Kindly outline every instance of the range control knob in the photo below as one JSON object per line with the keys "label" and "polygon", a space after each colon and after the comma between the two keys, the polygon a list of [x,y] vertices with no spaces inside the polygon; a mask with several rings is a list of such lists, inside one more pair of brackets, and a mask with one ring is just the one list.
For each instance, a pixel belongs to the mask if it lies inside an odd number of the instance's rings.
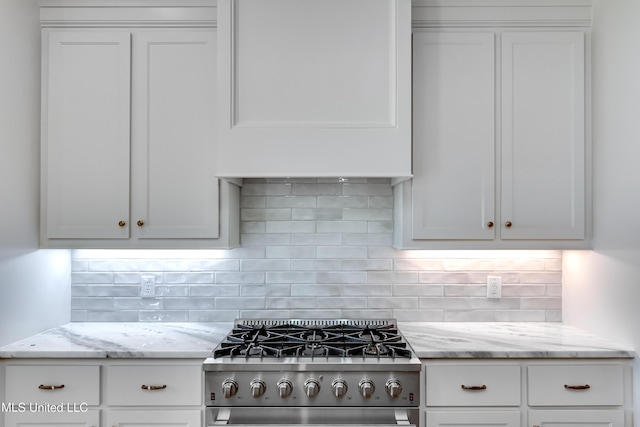
{"label": "range control knob", "polygon": [[387,393],[391,398],[395,398],[399,397],[402,391],[402,386],[400,382],[396,379],[394,378],[390,378],[386,383],[385,388]]}
{"label": "range control knob", "polygon": [[265,384],[262,380],[258,379],[255,379],[251,381],[250,385],[250,389],[251,395],[253,398],[257,398],[263,395],[266,389],[266,385]]}
{"label": "range control knob", "polygon": [[285,398],[289,396],[292,392],[293,388],[292,383],[288,380],[284,378],[281,378],[277,383],[277,387],[278,393],[281,398]]}
{"label": "range control knob", "polygon": [[346,393],[348,389],[348,386],[345,380],[338,378],[333,381],[331,386],[332,388],[333,393],[336,398],[342,398]]}
{"label": "range control knob", "polygon": [[375,385],[373,381],[365,378],[366,379],[361,380],[358,386],[360,394],[366,399],[370,398],[373,394],[375,390]]}
{"label": "range control knob", "polygon": [[310,378],[305,381],[304,386],[304,391],[307,396],[307,397],[311,398],[315,396],[319,393],[320,389],[320,384],[318,380],[314,378]]}
{"label": "range control knob", "polygon": [[225,398],[229,398],[235,395],[238,390],[238,386],[237,382],[232,379],[227,379],[223,381],[222,386],[223,394]]}

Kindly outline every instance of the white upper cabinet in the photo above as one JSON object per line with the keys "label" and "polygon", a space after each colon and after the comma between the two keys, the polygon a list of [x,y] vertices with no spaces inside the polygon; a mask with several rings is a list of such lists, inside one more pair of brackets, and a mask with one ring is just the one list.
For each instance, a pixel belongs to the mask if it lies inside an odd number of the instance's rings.
{"label": "white upper cabinet", "polygon": [[489,29],[485,30],[416,31],[414,35],[413,118],[414,135],[413,180],[394,187],[397,207],[395,243],[396,247],[437,248],[585,248],[587,231],[586,93],[585,31],[578,29],[523,31]]}
{"label": "white upper cabinet", "polygon": [[413,237],[419,239],[492,239],[495,231],[486,224],[495,220],[494,188],[495,160],[495,75],[494,34],[490,32],[482,33],[459,33],[415,32],[413,41],[414,57],[414,148]]}
{"label": "white upper cabinet", "polygon": [[130,87],[130,34],[122,32],[75,33],[57,32],[45,39],[44,51],[46,56],[44,63],[43,92],[43,177],[42,184],[46,238],[81,238],[87,236],[98,238],[126,238],[126,228],[118,226],[119,221],[128,222],[129,203]]}
{"label": "white upper cabinet", "polygon": [[500,236],[504,239],[583,239],[585,234],[585,76],[584,33],[580,31],[566,32],[527,32],[502,34],[502,138],[501,213]]}
{"label": "white upper cabinet", "polygon": [[311,176],[315,177],[358,176],[406,177],[411,175],[411,1],[405,0],[218,0],[220,110],[217,174],[221,177]]}
{"label": "white upper cabinet", "polygon": [[132,184],[132,199],[137,202],[132,206],[132,218],[140,238],[217,238],[219,234],[218,204],[219,190],[214,168],[216,117],[215,105],[216,95],[215,79],[216,67],[216,33],[210,32],[183,32],[139,33],[134,38],[134,51],[133,100],[135,121],[132,128],[134,141],[133,158],[136,167],[133,171]]}
{"label": "white upper cabinet", "polygon": [[[217,179],[215,167],[217,127],[217,41],[215,28],[189,19],[190,9],[159,10],[151,4],[143,9],[138,1],[130,8],[120,5],[107,13],[103,7],[67,8],[58,3],[43,9],[43,31],[41,243],[43,247],[98,248],[201,248],[238,246],[239,190],[237,186]],[[149,18],[143,30],[132,25],[134,19]]]}

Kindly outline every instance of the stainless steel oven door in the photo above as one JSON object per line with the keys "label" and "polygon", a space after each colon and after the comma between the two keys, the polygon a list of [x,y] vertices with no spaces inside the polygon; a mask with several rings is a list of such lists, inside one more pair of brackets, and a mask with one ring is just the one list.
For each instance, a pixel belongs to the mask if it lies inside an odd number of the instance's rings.
{"label": "stainless steel oven door", "polygon": [[262,407],[238,407],[230,408],[206,407],[206,427],[225,425],[244,427],[266,426],[275,427],[285,426],[290,427],[308,425],[316,427],[415,427],[419,425],[419,412],[417,408],[407,409],[368,407],[342,408],[328,407],[317,408],[283,407],[266,408]]}

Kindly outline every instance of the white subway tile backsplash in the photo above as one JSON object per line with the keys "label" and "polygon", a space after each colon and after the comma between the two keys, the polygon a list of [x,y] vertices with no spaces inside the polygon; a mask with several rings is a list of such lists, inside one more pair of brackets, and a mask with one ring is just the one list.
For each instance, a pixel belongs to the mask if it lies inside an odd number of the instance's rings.
{"label": "white subway tile backsplash", "polygon": [[318,233],[367,233],[367,221],[344,221],[317,221],[317,229]]}
{"label": "white subway tile backsplash", "polygon": [[[562,251],[438,251],[398,250],[391,247],[393,228],[393,200],[390,180],[383,178],[353,178],[343,183],[334,178],[307,178],[301,179],[270,178],[266,179],[246,179],[241,191],[241,248],[198,252],[188,255],[153,256],[147,250],[120,256],[115,252],[78,251],[73,257],[71,268],[71,321],[183,322],[232,321],[236,318],[396,318],[400,321],[538,321],[557,322],[562,320]],[[503,299],[491,301],[486,298],[487,275],[501,275]],[[139,298],[141,275],[154,274],[157,285],[155,298]]]}
{"label": "white subway tile backsplash", "polygon": [[341,245],[342,239],[342,235],[338,233],[332,234],[291,234],[291,245],[295,246],[306,245],[322,246],[331,245]]}
{"label": "white subway tile backsplash", "polygon": [[316,223],[313,221],[266,221],[266,233],[316,233]]}
{"label": "white subway tile backsplash", "polygon": [[318,198],[315,196],[307,196],[285,197],[281,197],[267,196],[264,204],[263,202],[263,206],[255,206],[258,207],[264,207],[272,209],[275,208],[317,208]]}
{"label": "white subway tile backsplash", "polygon": [[367,251],[365,246],[319,246],[317,252],[318,258],[330,258],[328,259],[336,258],[340,259],[351,258],[366,258]]}
{"label": "white subway tile backsplash", "polygon": [[322,272],[317,272],[317,282],[325,284],[362,284],[367,283],[367,272]]}
{"label": "white subway tile backsplash", "polygon": [[317,196],[317,206],[320,208],[367,208],[369,203],[369,198],[366,196]]}

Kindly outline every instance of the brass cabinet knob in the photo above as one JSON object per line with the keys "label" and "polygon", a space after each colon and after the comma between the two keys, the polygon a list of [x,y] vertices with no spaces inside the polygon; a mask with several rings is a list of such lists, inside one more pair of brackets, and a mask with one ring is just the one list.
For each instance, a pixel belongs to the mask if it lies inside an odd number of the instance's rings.
{"label": "brass cabinet knob", "polygon": [[512,227],[512,223],[511,221],[507,221],[505,224],[506,229],[507,228],[511,228]]}
{"label": "brass cabinet knob", "polygon": [[138,220],[137,223],[138,226],[140,227],[144,225],[144,222],[142,220]]}
{"label": "brass cabinet knob", "polygon": [[487,226],[488,228],[492,228],[494,226],[494,222],[490,221],[488,223],[487,221]]}
{"label": "brass cabinet knob", "polygon": [[126,222],[122,220],[118,222],[118,224],[120,227],[124,227],[126,224]]}

